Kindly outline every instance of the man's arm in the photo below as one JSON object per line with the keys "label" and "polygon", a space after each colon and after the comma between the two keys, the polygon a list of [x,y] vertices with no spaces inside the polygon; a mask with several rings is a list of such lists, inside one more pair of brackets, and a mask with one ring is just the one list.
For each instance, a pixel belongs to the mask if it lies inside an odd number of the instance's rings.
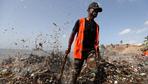
{"label": "man's arm", "polygon": [[74,27],[69,39],[68,43],[68,47],[65,53],[68,54],[70,53],[72,42],[73,44],[74,38],[75,36],[78,31],[79,27],[79,20],[77,20]]}
{"label": "man's arm", "polygon": [[100,41],[99,43],[100,39],[100,36],[99,25],[96,26],[98,26],[97,35],[98,33],[97,38],[97,39],[95,43],[96,47],[96,56],[99,58],[97,59],[101,59],[99,46]]}
{"label": "man's arm", "polygon": [[69,39],[68,45],[68,49],[71,49],[71,46],[74,40],[75,34],[77,33],[73,32],[72,32]]}

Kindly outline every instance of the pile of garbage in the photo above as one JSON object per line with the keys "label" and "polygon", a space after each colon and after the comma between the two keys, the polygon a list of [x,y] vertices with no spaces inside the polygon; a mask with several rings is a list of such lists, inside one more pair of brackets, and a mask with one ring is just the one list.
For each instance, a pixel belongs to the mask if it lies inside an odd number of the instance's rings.
{"label": "pile of garbage", "polygon": [[[27,57],[11,57],[7,59],[3,60],[3,61],[0,65],[0,84],[57,84],[59,83],[58,78],[58,76],[60,71],[63,55],[62,53],[57,53],[59,54],[54,53],[50,53],[49,56],[40,56],[32,54],[31,54]],[[65,67],[65,71],[69,70],[71,68],[67,67],[71,64],[70,63],[68,60]],[[63,76],[66,80],[67,76],[69,73],[65,73]]]}
{"label": "pile of garbage", "polygon": [[[80,84],[124,84],[126,81],[126,84],[147,84],[148,80],[148,57],[144,56],[141,55],[141,51],[139,51],[141,47],[134,45],[127,45],[129,46],[123,45],[116,45],[114,46],[104,47],[104,52],[101,60],[97,63],[99,65],[93,65],[94,67],[87,67],[92,65],[91,63],[87,62],[84,66],[82,70],[83,70],[78,80]],[[94,61],[93,64],[95,63]]]}
{"label": "pile of garbage", "polygon": [[[137,65],[133,65],[124,60],[119,62],[119,61],[114,60],[112,63],[106,62],[105,60],[101,60],[98,67],[93,70],[92,70],[89,68],[85,69],[85,73],[84,71],[79,78],[79,83],[82,84],[124,84],[126,82],[128,84],[147,84],[148,80],[148,65],[143,63]],[[144,67],[147,66],[147,68]]]}
{"label": "pile of garbage", "polygon": [[[11,57],[7,59],[3,60],[3,61],[0,65],[0,84],[70,84],[72,72],[72,61],[68,57],[66,64],[63,75],[61,81],[58,80],[59,77],[64,55],[60,52],[56,53],[51,52],[53,53],[46,54],[49,56],[45,56],[34,54],[29,54],[28,57]],[[100,61],[93,62],[92,59],[84,64],[80,75],[78,78],[78,83],[81,84],[124,84],[125,82],[128,84],[147,84],[148,80],[148,57],[136,56],[128,56],[130,60],[132,57],[136,63],[133,63],[130,61],[123,59],[105,58],[100,60]],[[120,57],[121,58],[122,55],[116,58]],[[123,57],[127,57],[125,56],[123,55]]]}

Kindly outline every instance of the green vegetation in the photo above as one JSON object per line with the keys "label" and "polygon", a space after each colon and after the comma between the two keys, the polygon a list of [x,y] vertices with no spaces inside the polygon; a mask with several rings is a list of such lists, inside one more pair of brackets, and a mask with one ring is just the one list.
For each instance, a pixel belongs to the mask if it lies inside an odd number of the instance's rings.
{"label": "green vegetation", "polygon": [[148,49],[148,36],[146,36],[143,44],[145,49]]}

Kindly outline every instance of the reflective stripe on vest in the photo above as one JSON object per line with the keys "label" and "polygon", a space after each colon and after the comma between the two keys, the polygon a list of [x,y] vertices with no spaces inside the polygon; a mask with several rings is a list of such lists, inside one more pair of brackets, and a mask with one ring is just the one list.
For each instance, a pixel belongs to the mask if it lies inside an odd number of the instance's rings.
{"label": "reflective stripe on vest", "polygon": [[[85,18],[81,18],[79,21],[79,30],[75,41],[74,48],[74,58],[78,59],[82,59],[82,55],[83,45],[84,36],[85,24]],[[99,33],[99,30],[98,32],[99,27],[96,23],[97,27],[96,25],[97,29],[96,27],[96,37],[94,47],[96,50],[97,52],[99,41],[99,35],[98,37]]]}

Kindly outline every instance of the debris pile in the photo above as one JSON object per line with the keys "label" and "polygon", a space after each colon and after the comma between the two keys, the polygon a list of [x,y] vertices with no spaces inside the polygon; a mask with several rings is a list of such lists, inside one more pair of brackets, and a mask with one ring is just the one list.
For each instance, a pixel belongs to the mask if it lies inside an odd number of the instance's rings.
{"label": "debris pile", "polygon": [[[147,84],[148,80],[148,57],[141,56],[140,54],[132,53],[134,52],[130,53],[130,52],[126,54],[125,50],[122,46],[118,45],[120,46],[114,46],[115,50],[114,48],[113,54],[112,51],[113,49],[109,49],[107,48],[105,52],[110,52],[108,53],[104,53],[104,55],[100,61],[95,61],[96,59],[94,58],[90,59],[84,64],[80,75],[78,78],[78,84],[124,84],[125,82],[128,84]],[[67,61],[63,75],[62,79],[59,83],[58,77],[59,78],[61,66],[63,61],[63,57],[61,56],[64,56],[62,52],[51,52],[53,53],[43,54],[33,53],[28,55],[28,57],[11,57],[8,59],[3,60],[3,61],[0,65],[0,84],[66,84],[70,84],[72,71],[72,64],[71,66],[72,61],[68,57]],[[123,53],[118,53],[118,48],[120,48],[119,50]],[[131,49],[130,44],[127,49]]]}
{"label": "debris pile", "polygon": [[99,62],[97,67],[96,69],[94,65],[94,68],[87,67],[91,63],[88,63],[83,67],[84,69],[79,78],[79,80],[78,78],[80,84],[124,84],[125,82],[128,84],[147,84],[148,80],[148,57],[142,56],[140,50],[141,46],[132,45],[128,45],[128,47],[125,45],[110,45],[112,46],[107,46],[105,49],[104,47],[105,51],[104,56],[102,56],[103,59]]}
{"label": "debris pile", "polygon": [[88,68],[84,70],[86,71],[84,72],[83,73],[79,78],[79,80],[80,84],[124,84],[126,82],[128,84],[147,84],[148,80],[148,68],[146,70],[145,66],[147,66],[148,67],[148,65],[142,63],[135,66],[130,63],[129,63],[126,61],[125,60],[120,62],[116,61],[116,60],[111,63],[107,62],[103,60],[99,65],[97,69],[95,70],[96,69],[92,70]]}
{"label": "debris pile", "polygon": [[[3,61],[0,66],[0,84],[58,84],[58,76],[60,71],[62,60],[62,53],[54,54],[56,53],[50,53],[50,56],[40,56],[32,54],[31,54],[27,57],[26,58],[22,57],[16,57],[3,60]],[[70,65],[69,61],[68,61],[65,68],[66,68],[65,70],[66,72],[69,68],[69,64]],[[63,77],[66,79],[67,77],[66,75],[70,74],[69,73],[65,73]]]}

